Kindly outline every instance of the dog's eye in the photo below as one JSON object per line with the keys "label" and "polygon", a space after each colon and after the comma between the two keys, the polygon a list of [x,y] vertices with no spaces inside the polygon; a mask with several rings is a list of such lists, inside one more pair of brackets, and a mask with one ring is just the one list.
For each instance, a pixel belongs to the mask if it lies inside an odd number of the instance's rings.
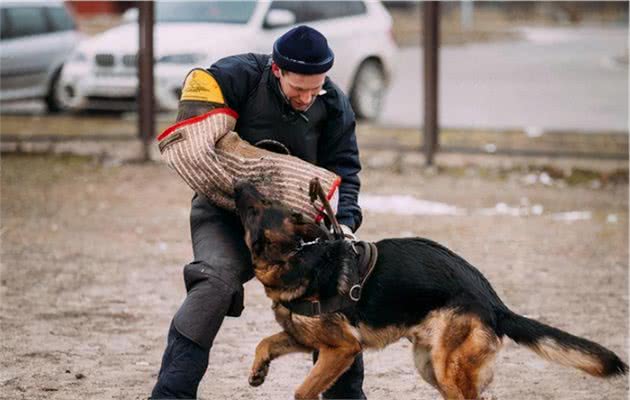
{"label": "dog's eye", "polygon": [[293,213],[292,216],[294,223],[299,224],[304,224],[304,219],[302,214],[300,213]]}

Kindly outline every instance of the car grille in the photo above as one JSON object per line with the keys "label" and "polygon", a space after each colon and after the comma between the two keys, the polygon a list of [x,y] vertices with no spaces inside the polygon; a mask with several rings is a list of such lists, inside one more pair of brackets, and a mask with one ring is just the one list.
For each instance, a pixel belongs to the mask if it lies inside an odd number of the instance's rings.
{"label": "car grille", "polygon": [[114,65],[114,56],[111,54],[96,54],[95,59],[96,65],[106,67],[110,67]]}
{"label": "car grille", "polygon": [[133,54],[127,54],[129,55],[124,55],[122,58],[122,62],[124,66],[133,68],[137,67],[137,62],[138,58],[137,55]]}
{"label": "car grille", "polygon": [[123,111],[129,111],[137,109],[137,96],[115,97],[115,98],[103,96],[87,96],[88,103],[88,107],[96,109],[112,110]]}

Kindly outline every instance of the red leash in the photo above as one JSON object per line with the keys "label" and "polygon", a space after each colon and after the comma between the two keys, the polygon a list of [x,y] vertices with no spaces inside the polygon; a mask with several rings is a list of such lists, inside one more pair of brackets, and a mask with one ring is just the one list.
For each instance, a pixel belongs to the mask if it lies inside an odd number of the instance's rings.
{"label": "red leash", "polygon": [[329,202],[318,178],[314,178],[310,181],[309,190],[309,194],[311,203],[315,206],[315,202],[318,196],[324,207],[324,214],[328,217],[329,221],[332,225],[333,233],[336,239],[344,239],[344,234],[335,216],[335,214]]}

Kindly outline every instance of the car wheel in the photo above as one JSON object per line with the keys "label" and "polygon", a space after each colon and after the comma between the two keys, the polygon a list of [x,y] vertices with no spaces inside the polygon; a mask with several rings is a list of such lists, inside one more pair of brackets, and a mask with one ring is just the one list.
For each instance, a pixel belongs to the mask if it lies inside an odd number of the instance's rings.
{"label": "car wheel", "polygon": [[68,94],[63,91],[65,90],[60,84],[61,68],[59,68],[54,75],[50,85],[48,93],[45,99],[46,104],[48,112],[53,113],[57,113],[67,111],[69,110],[69,103]]}
{"label": "car wheel", "polygon": [[352,106],[357,116],[364,119],[373,120],[379,116],[382,106],[382,101],[385,93],[386,83],[385,75],[381,64],[376,60],[366,60],[361,65],[355,77],[350,97]]}

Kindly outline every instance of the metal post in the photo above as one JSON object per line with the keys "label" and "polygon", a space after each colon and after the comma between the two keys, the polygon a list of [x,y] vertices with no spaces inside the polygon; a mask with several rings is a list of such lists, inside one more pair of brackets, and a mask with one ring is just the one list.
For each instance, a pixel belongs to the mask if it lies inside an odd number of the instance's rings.
{"label": "metal post", "polygon": [[438,136],[438,67],[439,21],[439,1],[426,1],[421,4],[423,4],[423,17],[424,39],[423,43],[424,71],[424,143],[423,148],[425,155],[425,160],[427,165],[433,165],[434,154],[437,150],[439,145]]}
{"label": "metal post", "polygon": [[143,148],[142,161],[150,161],[150,144],[154,135],[155,124],[154,121],[154,104],[153,43],[154,5],[154,1],[138,1],[139,11],[139,38],[138,61],[138,70],[139,90],[138,95],[139,119],[139,130],[138,134],[143,143]]}

